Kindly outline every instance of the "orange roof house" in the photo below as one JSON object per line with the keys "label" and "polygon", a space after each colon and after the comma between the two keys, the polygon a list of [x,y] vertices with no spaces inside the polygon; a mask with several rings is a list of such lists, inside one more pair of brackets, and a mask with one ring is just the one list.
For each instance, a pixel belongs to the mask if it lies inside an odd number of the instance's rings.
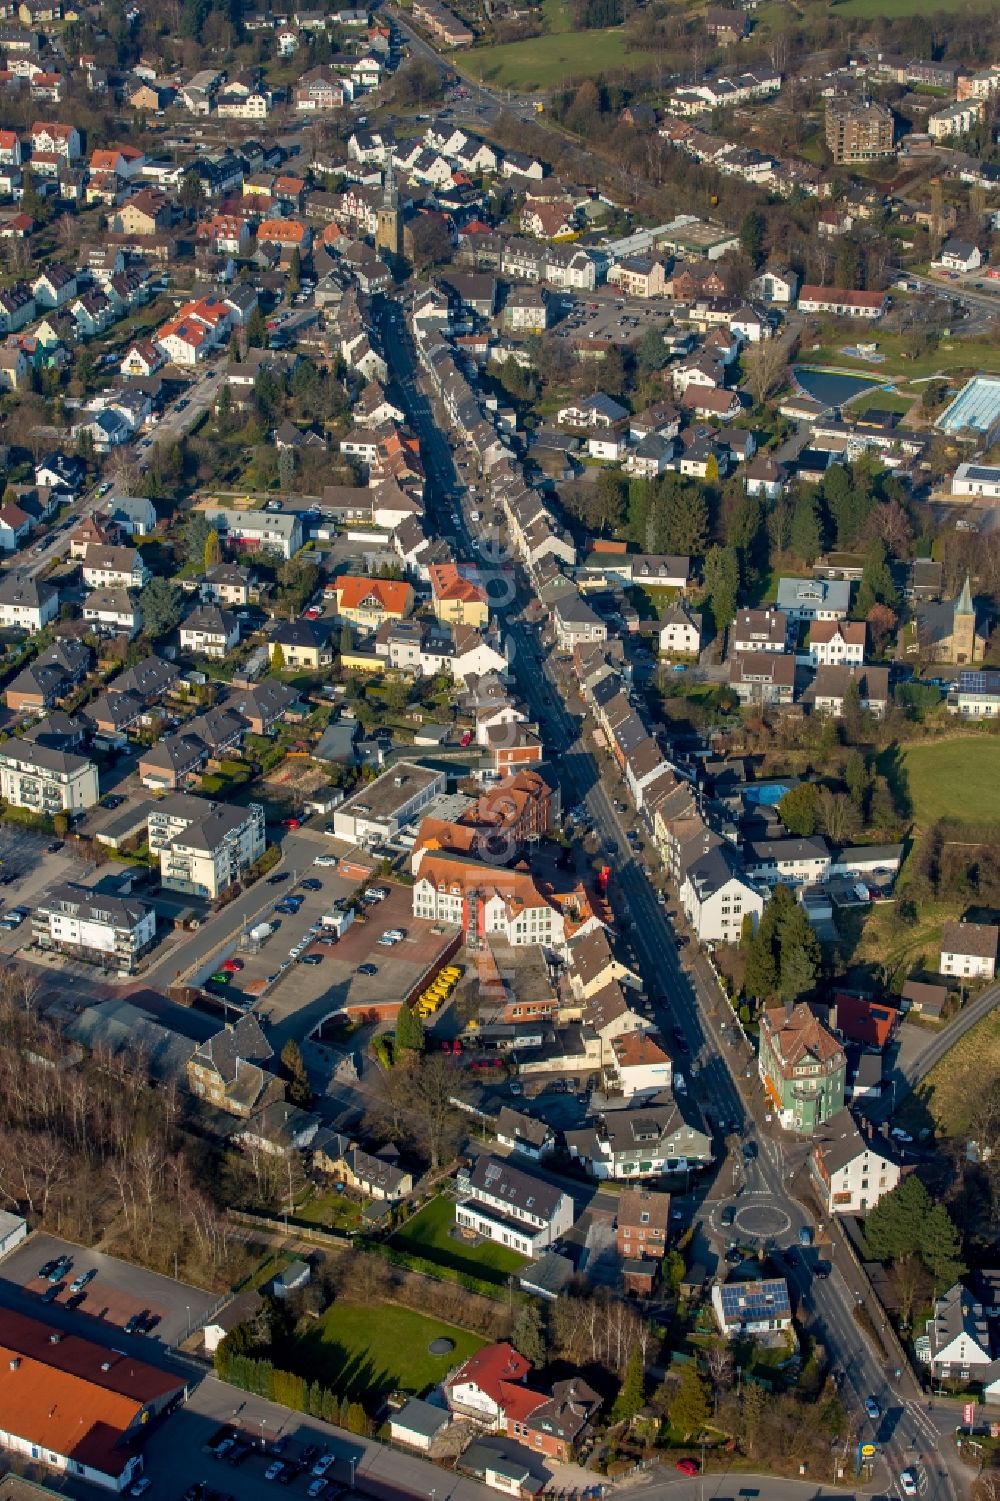
{"label": "orange roof house", "polygon": [[451,562],[430,565],[429,571],[434,613],[440,621],[478,626],[487,624],[489,617],[489,598],[486,589],[477,579],[474,570],[463,569]]}
{"label": "orange roof house", "polygon": [[403,619],[412,611],[414,598],[412,587],[403,580],[375,579],[360,576],[344,575],[335,579],[335,593],[338,619],[374,629],[386,619]]}
{"label": "orange roof house", "polygon": [[306,224],[297,219],[268,218],[259,223],[257,234],[258,243],[269,243],[302,249],[307,249],[311,232]]}

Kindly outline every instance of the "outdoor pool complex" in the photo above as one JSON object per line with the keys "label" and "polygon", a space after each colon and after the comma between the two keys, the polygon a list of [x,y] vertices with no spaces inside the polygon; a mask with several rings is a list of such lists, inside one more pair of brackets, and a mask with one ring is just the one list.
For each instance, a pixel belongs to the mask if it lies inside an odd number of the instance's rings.
{"label": "outdoor pool complex", "polygon": [[937,426],[940,431],[954,433],[969,430],[986,436],[990,442],[1000,426],[1000,378],[980,374],[970,379],[938,419]]}

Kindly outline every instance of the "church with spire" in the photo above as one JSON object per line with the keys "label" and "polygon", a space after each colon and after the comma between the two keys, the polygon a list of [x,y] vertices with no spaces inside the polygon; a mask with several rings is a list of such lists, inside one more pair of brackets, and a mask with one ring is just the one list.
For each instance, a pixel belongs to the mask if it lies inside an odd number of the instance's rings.
{"label": "church with spire", "polygon": [[962,587],[955,600],[921,606],[917,612],[917,648],[935,662],[957,665],[968,665],[983,662],[987,645],[988,625],[985,612],[978,608],[972,594],[970,578],[967,574]]}

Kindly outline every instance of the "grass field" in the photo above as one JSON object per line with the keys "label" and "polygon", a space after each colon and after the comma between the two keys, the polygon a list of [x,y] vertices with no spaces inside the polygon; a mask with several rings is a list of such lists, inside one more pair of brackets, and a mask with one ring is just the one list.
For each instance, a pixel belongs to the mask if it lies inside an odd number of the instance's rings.
{"label": "grass field", "polygon": [[940,817],[969,822],[1000,821],[1000,778],[997,774],[996,742],[989,739],[970,738],[911,745],[903,750],[902,758],[916,825],[925,828]]}
{"label": "grass field", "polygon": [[993,1012],[972,1028],[927,1075],[914,1094],[902,1102],[895,1118],[907,1129],[933,1124],[939,1135],[962,1136],[968,1131],[978,1103],[1000,1076],[1000,1013]]}
{"label": "grass field", "polygon": [[[526,92],[559,88],[569,79],[596,76],[626,63],[625,37],[620,29],[577,32],[561,31],[523,41],[497,46],[475,48],[463,55],[461,63],[462,69],[488,85]],[[641,52],[630,55],[636,66],[644,60]]]}
{"label": "grass field", "polygon": [[466,1245],[449,1234],[455,1222],[453,1201],[440,1195],[416,1215],[391,1240],[392,1247],[438,1266],[501,1286],[506,1284],[508,1276],[524,1266],[525,1258],[505,1247],[488,1241],[476,1247]]}
{"label": "grass field", "polygon": [[964,370],[1000,373],[1000,346],[997,342],[984,339],[942,339],[934,350],[914,358],[909,354],[911,341],[901,335],[876,331],[875,338],[879,353],[885,357],[881,364],[875,365],[843,353],[836,345],[821,345],[817,348],[805,347],[802,352],[803,359],[810,364],[830,364],[839,368],[863,370],[877,380],[894,379],[906,381]]}
{"label": "grass field", "polygon": [[[449,1370],[479,1349],[485,1341],[466,1330],[396,1305],[383,1303],[375,1307],[337,1300],[316,1326],[315,1332],[296,1342],[288,1355],[290,1368],[306,1377],[336,1389],[341,1394],[366,1399],[398,1388],[420,1396],[445,1377]],[[454,1350],[441,1356],[431,1355],[428,1344],[440,1336],[454,1341]]]}
{"label": "grass field", "polygon": [[[838,7],[838,14],[866,18],[881,17],[892,19],[913,16],[930,16],[937,12],[952,12],[969,8],[969,0],[844,0]],[[991,10],[991,0],[974,0],[974,9]]]}

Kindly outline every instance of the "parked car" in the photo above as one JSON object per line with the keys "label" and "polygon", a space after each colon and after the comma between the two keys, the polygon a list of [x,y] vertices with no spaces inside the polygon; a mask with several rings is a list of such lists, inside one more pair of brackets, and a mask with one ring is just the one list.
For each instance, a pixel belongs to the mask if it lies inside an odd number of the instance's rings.
{"label": "parked car", "polygon": [[278,1480],[285,1468],[284,1462],[280,1460],[276,1460],[266,1468],[264,1476],[265,1480],[272,1481]]}
{"label": "parked car", "polygon": [[86,1271],[79,1274],[73,1281],[70,1286],[70,1292],[75,1293],[82,1291],[90,1282],[96,1278],[98,1272],[96,1268],[91,1268]]}
{"label": "parked car", "polygon": [[916,1497],[918,1493],[918,1489],[914,1475],[911,1470],[903,1470],[899,1476],[899,1487],[905,1497],[910,1498]]}
{"label": "parked car", "polygon": [[874,1422],[878,1421],[881,1417],[881,1409],[879,1403],[872,1395],[866,1398],[864,1405],[867,1417]]}
{"label": "parked car", "polygon": [[675,1468],[684,1474],[690,1476],[694,1476],[700,1473],[700,1468],[697,1461],[691,1458],[684,1458],[675,1462]]}

